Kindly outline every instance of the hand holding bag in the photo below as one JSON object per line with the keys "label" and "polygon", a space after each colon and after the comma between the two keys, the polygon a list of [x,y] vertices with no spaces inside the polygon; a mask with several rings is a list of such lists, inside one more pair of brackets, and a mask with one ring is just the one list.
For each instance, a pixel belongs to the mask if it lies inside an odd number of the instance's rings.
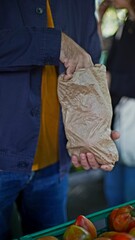
{"label": "hand holding bag", "polygon": [[79,157],[80,153],[85,152],[83,153],[90,152],[94,154],[98,163],[101,164],[114,164],[118,159],[118,155],[117,150],[115,144],[111,138],[111,128],[110,130],[112,115],[112,111],[111,100],[107,84],[106,73],[106,69],[104,65],[98,64],[87,69],[81,69],[75,72],[73,76],[69,81],[65,80],[61,75],[58,79],[58,95],[60,103],[62,107],[63,120],[67,139],[67,148],[70,156],[74,154]]}

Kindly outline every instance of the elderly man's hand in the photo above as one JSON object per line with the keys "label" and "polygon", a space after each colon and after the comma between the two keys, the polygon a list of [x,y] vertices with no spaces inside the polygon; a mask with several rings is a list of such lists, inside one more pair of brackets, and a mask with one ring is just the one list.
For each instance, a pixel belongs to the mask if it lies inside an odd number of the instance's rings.
{"label": "elderly man's hand", "polygon": [[[82,167],[86,170],[93,169],[97,169],[99,168],[106,171],[111,171],[113,169],[114,165],[110,164],[101,165],[99,164],[98,163],[95,158],[93,154],[89,152],[85,154],[83,153],[80,154],[80,158],[78,160],[78,157],[74,155],[72,156],[71,160],[74,166],[77,167]],[[120,136],[121,135],[117,132],[115,131],[112,131],[111,136],[113,140],[117,140]]]}
{"label": "elderly man's hand", "polygon": [[64,77],[64,79],[68,79],[67,80],[71,78],[74,72],[78,69],[83,68],[87,68],[93,65],[90,55],[76,43],[73,40],[63,33],[62,34],[61,47],[60,56],[60,60],[64,65],[66,68],[66,73]]}

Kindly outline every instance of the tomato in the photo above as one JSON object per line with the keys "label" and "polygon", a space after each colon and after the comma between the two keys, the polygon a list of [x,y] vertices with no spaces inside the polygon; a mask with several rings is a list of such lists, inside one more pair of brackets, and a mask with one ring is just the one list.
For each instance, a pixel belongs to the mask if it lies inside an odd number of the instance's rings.
{"label": "tomato", "polygon": [[93,240],[111,240],[111,238],[105,237],[98,237]]}
{"label": "tomato", "polygon": [[135,217],[133,217],[131,222],[129,224],[128,231],[129,231],[134,228],[135,228]]}
{"label": "tomato", "polygon": [[92,240],[92,238],[89,232],[83,228],[79,226],[74,225],[70,225],[66,230],[63,237],[63,240]]}
{"label": "tomato", "polygon": [[135,224],[135,217],[134,219],[135,211],[135,210],[133,206],[129,205],[123,207],[117,208],[113,210],[112,211],[109,216],[109,229],[114,231],[121,232],[127,232],[132,228],[133,224],[133,221]]}
{"label": "tomato", "polygon": [[118,233],[119,232],[112,231],[109,231],[101,233],[98,237],[106,237],[110,238]]}
{"label": "tomato", "polygon": [[92,239],[96,238],[97,236],[97,231],[95,226],[94,225],[89,219],[82,215],[79,215],[76,220],[75,223],[75,225],[79,226],[83,228],[88,231],[91,235]]}
{"label": "tomato", "polygon": [[53,236],[44,236],[37,239],[38,240],[57,240],[59,239]]}
{"label": "tomato", "polygon": [[135,237],[135,227],[134,227],[130,229],[129,234]]}
{"label": "tomato", "polygon": [[125,233],[119,233],[111,237],[111,240],[135,240],[135,238],[129,234]]}

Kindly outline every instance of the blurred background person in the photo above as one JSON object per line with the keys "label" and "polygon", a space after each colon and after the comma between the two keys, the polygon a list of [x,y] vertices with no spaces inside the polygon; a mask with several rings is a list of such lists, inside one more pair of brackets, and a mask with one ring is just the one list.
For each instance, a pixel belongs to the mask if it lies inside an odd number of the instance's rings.
{"label": "blurred background person", "polygon": [[[112,40],[111,48],[108,52],[108,55],[106,65],[108,73],[110,84],[110,90],[112,101],[113,108],[114,112],[112,124],[112,129],[114,129],[116,125],[116,115],[118,107],[121,112],[121,103],[126,104],[128,100],[135,99],[135,0],[116,0],[108,1],[104,0],[101,4],[99,8],[99,18],[101,23],[105,12],[110,6],[115,8],[116,10],[121,9],[126,9],[127,13],[124,21],[122,25],[118,29]],[[118,147],[120,159],[119,160],[112,172],[106,173],[104,175],[104,191],[108,206],[110,207],[119,204],[135,199],[134,181],[135,171],[135,166],[134,161],[130,153],[127,156],[125,160],[123,157],[123,153],[120,147],[121,138],[119,141]],[[123,121],[126,122],[132,116],[129,114],[125,114]],[[131,133],[134,128],[134,122],[129,125]],[[131,137],[129,136],[126,143],[128,147]],[[122,134],[124,134],[124,129],[120,133],[122,139]],[[132,146],[135,139],[131,140]],[[134,152],[134,146],[131,150]]]}

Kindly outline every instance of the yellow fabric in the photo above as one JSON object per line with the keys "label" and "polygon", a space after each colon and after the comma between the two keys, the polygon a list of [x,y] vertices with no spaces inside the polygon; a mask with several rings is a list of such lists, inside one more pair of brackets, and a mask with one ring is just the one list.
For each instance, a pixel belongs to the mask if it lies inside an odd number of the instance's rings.
{"label": "yellow fabric", "polygon": [[[48,66],[50,65],[43,67],[42,77],[41,98],[42,105],[41,112],[41,117],[40,130],[37,148],[32,169],[34,171],[45,167],[57,162],[58,160],[58,135],[59,113],[59,104],[57,96],[57,75],[55,66]],[[53,20],[49,3],[49,0],[47,0],[47,11],[48,27],[54,27]]]}

